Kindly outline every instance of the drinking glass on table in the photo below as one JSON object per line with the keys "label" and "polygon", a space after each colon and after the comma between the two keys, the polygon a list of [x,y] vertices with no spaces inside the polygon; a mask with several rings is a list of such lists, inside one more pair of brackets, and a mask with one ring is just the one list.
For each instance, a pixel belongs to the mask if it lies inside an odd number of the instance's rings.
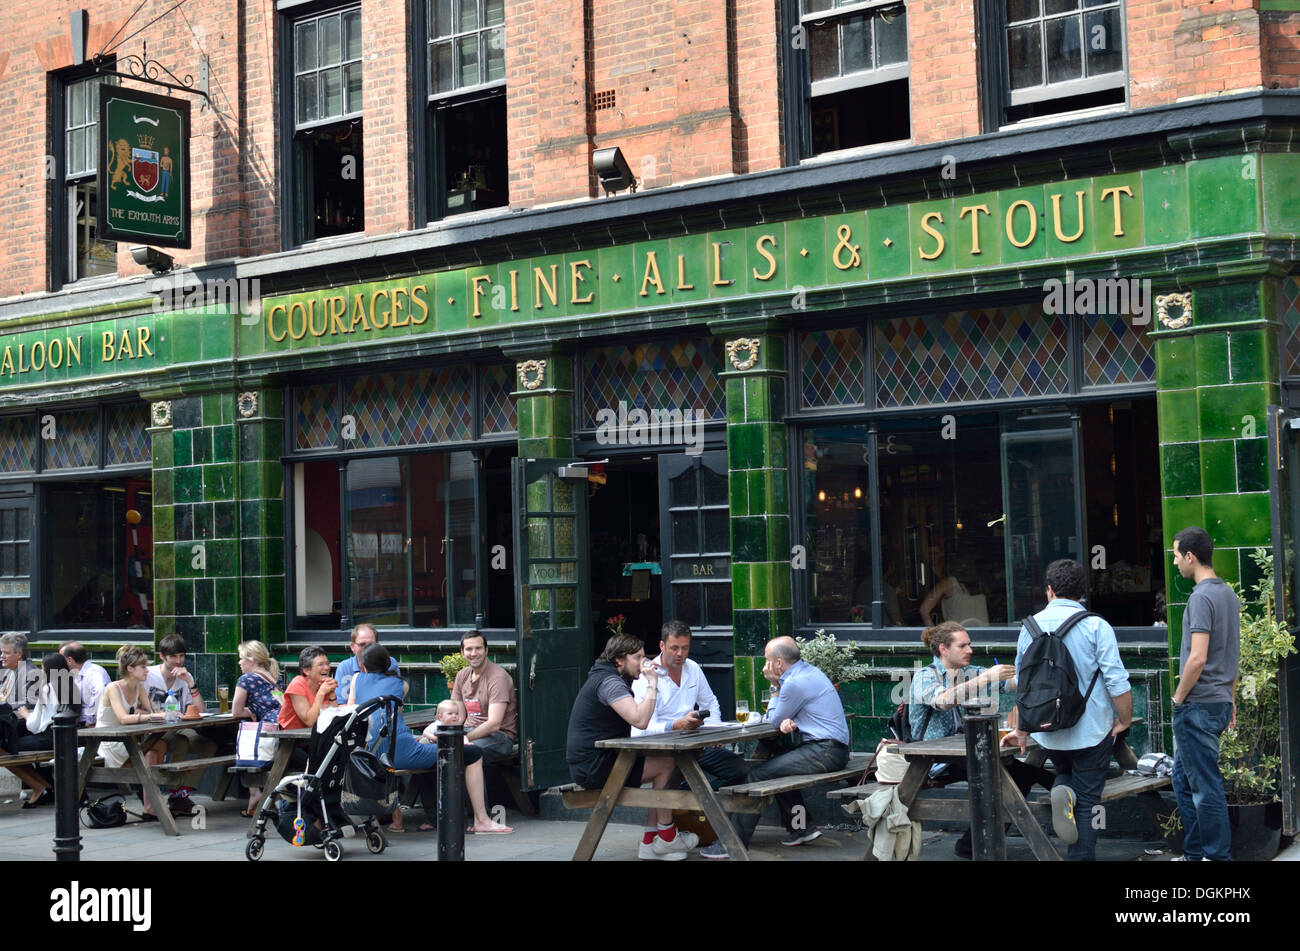
{"label": "drinking glass on table", "polygon": [[746,726],[750,716],[750,709],[747,701],[743,701],[737,700],[735,706],[737,720],[742,726]]}
{"label": "drinking glass on table", "polygon": [[763,692],[761,696],[762,712],[766,715],[772,702],[776,699],[776,690],[769,688]]}
{"label": "drinking glass on table", "polygon": [[229,713],[229,703],[230,695],[229,686],[218,686],[217,691],[219,706],[219,713],[224,714]]}

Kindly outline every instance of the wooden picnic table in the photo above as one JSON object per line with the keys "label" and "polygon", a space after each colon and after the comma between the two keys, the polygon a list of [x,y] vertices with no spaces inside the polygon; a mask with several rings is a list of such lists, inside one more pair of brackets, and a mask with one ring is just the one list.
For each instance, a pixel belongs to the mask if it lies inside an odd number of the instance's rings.
{"label": "wooden picnic table", "polygon": [[[82,795],[88,782],[129,783],[140,785],[143,795],[150,804],[165,834],[175,836],[180,834],[167,803],[155,779],[155,772],[183,773],[213,765],[225,765],[232,757],[179,761],[158,767],[149,767],[141,750],[149,738],[186,729],[234,728],[240,720],[228,714],[207,714],[200,718],[182,718],[170,724],[161,719],[139,724],[83,728],[78,731],[78,742],[83,748],[78,764],[78,798]],[[106,742],[123,742],[128,756],[128,766],[117,768],[93,766],[100,744]]]}
{"label": "wooden picnic table", "polygon": [[[276,788],[288,770],[289,762],[297,743],[309,741],[312,732],[312,728],[297,728],[285,730],[279,730],[263,733],[263,737],[274,738],[277,742],[276,753],[270,765],[267,769],[263,787],[263,796]],[[402,716],[408,727],[421,730],[436,719],[436,708],[430,708],[425,710],[410,712],[403,711]],[[252,836],[256,828],[257,819],[256,810],[249,822],[248,836]]]}
{"label": "wooden picnic table", "polygon": [[[706,748],[775,737],[781,735],[775,725],[763,721],[750,726],[704,727],[690,731],[676,731],[597,741],[596,748],[619,750],[609,777],[601,790],[583,790],[584,795],[566,794],[566,803],[571,806],[592,805],[594,809],[573,857],[574,861],[591,861],[616,804],[654,808],[701,809],[733,860],[748,861],[749,855],[728,817],[728,812],[761,812],[766,799],[715,793],[698,762],[699,753]],[[624,784],[638,756],[672,756],[690,790],[624,788]]]}

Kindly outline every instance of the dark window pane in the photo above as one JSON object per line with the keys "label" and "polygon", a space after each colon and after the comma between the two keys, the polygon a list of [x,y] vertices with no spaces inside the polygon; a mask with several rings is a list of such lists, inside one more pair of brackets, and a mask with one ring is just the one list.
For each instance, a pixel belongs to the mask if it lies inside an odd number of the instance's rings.
{"label": "dark window pane", "polygon": [[30,574],[29,556],[30,548],[28,543],[20,543],[16,545],[17,553],[17,574],[20,576],[26,576]]}
{"label": "dark window pane", "polygon": [[459,85],[464,86],[475,85],[479,83],[479,36],[475,34],[458,39],[458,54],[460,62],[459,75]]}
{"label": "dark window pane", "polygon": [[454,54],[451,42],[444,42],[433,45],[433,89],[437,92],[447,92],[456,88],[456,80],[454,66]]}
{"label": "dark window pane", "polygon": [[319,21],[320,59],[319,65],[323,67],[337,65],[341,60],[342,44],[340,18],[336,15],[327,17]]}
{"label": "dark window pane", "polygon": [[900,6],[887,8],[875,18],[876,61],[878,66],[907,62],[908,57],[906,17],[905,7]]}
{"label": "dark window pane", "polygon": [[695,471],[690,469],[670,480],[670,507],[693,506],[699,504],[696,496]]}
{"label": "dark window pane", "polygon": [[300,72],[313,69],[317,66],[317,21],[309,21],[305,23],[298,23],[295,27],[295,71]]}
{"label": "dark window pane", "polygon": [[343,13],[342,17],[343,47],[343,60],[355,60],[360,59],[362,54],[361,31],[361,11],[357,9]]}
{"label": "dark window pane", "polygon": [[728,505],[728,480],[726,471],[716,472],[706,466],[700,469],[703,494],[702,505]]}
{"label": "dark window pane", "polygon": [[732,626],[732,613],[731,590],[729,584],[710,584],[704,586],[706,605],[706,616],[705,623],[711,626]]}
{"label": "dark window pane", "polygon": [[478,29],[477,0],[459,0],[460,4],[460,8],[459,31],[463,32]]}
{"label": "dark window pane", "polygon": [[347,472],[349,514],[349,555],[351,564],[353,613],[358,621],[365,620],[380,624],[406,624],[410,622],[407,603],[408,581],[405,552],[408,470],[405,458],[386,457],[349,462]]}
{"label": "dark window pane", "polygon": [[343,83],[342,70],[338,68],[332,68],[321,72],[322,87],[321,96],[321,119],[343,115]]}
{"label": "dark window pane", "polygon": [[486,0],[485,7],[484,26],[498,26],[504,23],[504,4],[505,0]]}
{"label": "dark window pane", "polygon": [[810,48],[811,72],[811,80],[815,82],[824,79],[834,78],[840,75],[839,52],[839,33],[837,24],[834,21],[820,25],[813,25],[809,31],[808,43]]}
{"label": "dark window pane", "polygon": [[1077,10],[1079,6],[1079,0],[1044,0],[1045,4],[1045,15],[1048,16],[1065,13],[1073,10]]}
{"label": "dark window pane", "polygon": [[1094,76],[1120,71],[1123,66],[1121,29],[1118,9],[1111,9],[1087,13],[1085,17],[1085,38],[1087,54],[1086,63],[1088,76]]}
{"label": "dark window pane", "polygon": [[358,62],[344,68],[345,80],[346,102],[344,108],[347,113],[361,112],[363,108],[362,101],[362,65]]}
{"label": "dark window pane", "polygon": [[14,602],[14,619],[13,626],[20,630],[29,630],[31,625],[29,608],[30,602],[28,599],[20,599]]}
{"label": "dark window pane", "polygon": [[12,577],[17,574],[16,553],[14,544],[5,544],[0,547],[0,576],[5,577]]}
{"label": "dark window pane", "polygon": [[318,81],[318,74],[313,72],[297,78],[297,116],[296,120],[299,124],[311,122],[320,118],[317,93]]}
{"label": "dark window pane", "polygon": [[1041,34],[1041,27],[1037,22],[1022,27],[1013,27],[1008,30],[1008,49],[1011,85],[1012,90],[1043,85]]}
{"label": "dark window pane", "polygon": [[1014,22],[1039,16],[1039,0],[1006,0],[1007,22]]}
{"label": "dark window pane", "polygon": [[841,23],[841,43],[844,74],[868,70],[872,68],[871,30],[870,17],[866,15],[846,17]]}
{"label": "dark window pane", "polygon": [[505,78],[505,52],[504,29],[496,29],[485,34],[487,71],[486,80],[490,82],[497,81]]}
{"label": "dark window pane", "polygon": [[808,531],[809,593],[810,620],[817,622],[849,622],[853,607],[870,601],[872,555],[867,454],[868,436],[863,426],[817,428],[806,433],[803,455],[808,467],[803,478],[803,493]]}
{"label": "dark window pane", "polygon": [[453,0],[431,0],[429,32],[431,38],[451,36],[455,31],[455,26],[452,11]]}
{"label": "dark window pane", "polygon": [[694,512],[675,512],[671,514],[672,524],[672,541],[674,553],[699,552],[698,521],[698,515]]}
{"label": "dark window pane", "polygon": [[804,14],[807,14],[831,9],[833,5],[833,0],[802,0],[802,9]]}
{"label": "dark window pane", "polygon": [[715,552],[730,550],[729,524],[728,512],[724,510],[717,510],[704,512],[704,551]]}
{"label": "dark window pane", "polygon": [[15,510],[11,509],[0,509],[0,541],[6,541],[14,538],[15,524]]}
{"label": "dark window pane", "polygon": [[1048,61],[1048,83],[1055,83],[1082,78],[1081,18],[1072,16],[1047,21],[1046,26]]}
{"label": "dark window pane", "polygon": [[699,626],[701,622],[700,585],[695,583],[680,583],[672,585],[672,590],[674,599],[675,617],[692,627]]}

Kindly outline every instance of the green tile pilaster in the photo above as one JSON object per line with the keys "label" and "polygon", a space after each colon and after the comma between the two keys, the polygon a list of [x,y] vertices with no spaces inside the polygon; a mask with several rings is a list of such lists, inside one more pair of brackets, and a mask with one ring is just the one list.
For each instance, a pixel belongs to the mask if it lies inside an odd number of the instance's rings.
{"label": "green tile pilaster", "polygon": [[516,407],[519,456],[535,458],[569,458],[574,454],[573,435],[575,406],[573,380],[573,358],[571,354],[544,351],[523,355],[512,355],[516,364],[513,397]]}
{"label": "green tile pilaster", "polygon": [[756,680],[761,680],[762,654],[768,640],[791,632],[792,620],[789,507],[785,473],[787,450],[784,424],[787,378],[784,356],[784,338],[780,333],[762,330],[727,332],[727,369],[720,376],[725,382],[726,392],[733,596],[733,649],[736,659],[735,676],[736,698],[757,702]]}

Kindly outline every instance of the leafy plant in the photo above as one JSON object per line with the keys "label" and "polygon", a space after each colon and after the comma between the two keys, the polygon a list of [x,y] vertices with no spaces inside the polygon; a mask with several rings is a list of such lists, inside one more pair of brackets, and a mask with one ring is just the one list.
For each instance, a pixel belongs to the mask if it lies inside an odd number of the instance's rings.
{"label": "leafy plant", "polygon": [[868,670],[867,665],[855,663],[855,644],[840,647],[833,636],[824,630],[817,630],[811,639],[796,638],[802,660],[822,670],[834,684],[866,679]]}
{"label": "leafy plant", "polygon": [[468,661],[460,651],[453,654],[444,655],[441,661],[441,669],[444,676],[449,683],[454,681],[458,673],[468,665]]}
{"label": "leafy plant", "polygon": [[1281,734],[1278,674],[1283,659],[1296,651],[1295,638],[1275,616],[1273,557],[1266,549],[1258,548],[1250,556],[1260,570],[1260,579],[1251,589],[1253,597],[1246,599],[1237,585],[1233,586],[1242,601],[1239,675],[1236,696],[1236,727],[1224,732],[1221,738],[1219,762],[1228,802],[1240,804],[1276,801],[1281,761]]}

